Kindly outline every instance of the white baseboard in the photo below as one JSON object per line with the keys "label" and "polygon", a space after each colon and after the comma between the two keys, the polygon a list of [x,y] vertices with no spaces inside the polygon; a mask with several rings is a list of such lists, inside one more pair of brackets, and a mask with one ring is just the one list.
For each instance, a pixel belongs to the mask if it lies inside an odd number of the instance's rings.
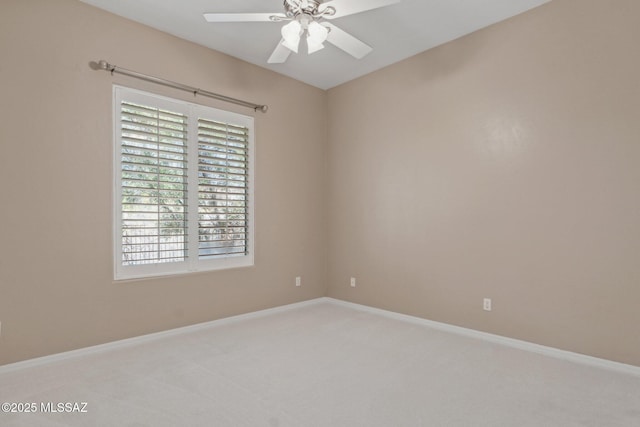
{"label": "white baseboard", "polygon": [[27,368],[44,365],[64,360],[136,345],[177,335],[203,330],[217,326],[249,319],[258,318],[272,314],[324,303],[334,304],[391,318],[455,334],[482,340],[547,356],[634,376],[640,376],[640,367],[584,355],[528,342],[496,335],[407,315],[336,299],[327,297],[319,298],[216,320],[145,335],[46,356],[0,366],[0,374]]}
{"label": "white baseboard", "polygon": [[97,345],[45,356],[8,364],[0,366],[0,374],[27,368],[44,365],[64,360],[136,345],[169,337],[192,332],[208,329],[213,327],[244,320],[262,317],[271,314],[308,306],[318,304],[324,301],[324,297],[310,300],[243,314],[173,329],[115,341]]}
{"label": "white baseboard", "polygon": [[407,315],[336,299],[324,297],[323,300],[339,305],[399,320],[421,325],[446,332],[482,340],[526,351],[590,366],[615,371],[621,373],[640,377],[640,367],[621,363],[572,352],[515,339],[443,323],[433,321],[413,316]]}

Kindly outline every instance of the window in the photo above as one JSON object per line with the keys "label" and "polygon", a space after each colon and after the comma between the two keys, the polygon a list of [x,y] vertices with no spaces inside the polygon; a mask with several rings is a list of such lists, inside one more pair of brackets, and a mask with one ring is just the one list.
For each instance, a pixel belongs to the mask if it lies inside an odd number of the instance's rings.
{"label": "window", "polygon": [[253,118],[229,112],[120,87],[114,87],[115,147],[114,163],[115,167],[114,215],[115,221],[115,279],[128,279],[253,265]]}

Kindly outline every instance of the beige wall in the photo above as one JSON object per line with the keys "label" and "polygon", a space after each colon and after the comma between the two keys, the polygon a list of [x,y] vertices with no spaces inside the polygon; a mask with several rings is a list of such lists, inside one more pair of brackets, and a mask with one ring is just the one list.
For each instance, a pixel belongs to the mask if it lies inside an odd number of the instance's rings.
{"label": "beige wall", "polygon": [[[640,366],[640,107],[640,58],[638,54],[640,3],[636,0],[555,0],[535,10],[407,60],[329,91],[329,296]],[[482,297],[493,298],[494,311],[482,311]],[[349,286],[349,276],[358,278],[356,289]]]}
{"label": "beige wall", "polygon": [[[0,364],[7,363],[326,295],[326,258],[324,194],[326,178],[326,92],[115,16],[74,0],[2,0],[0,7],[0,309]],[[257,147],[256,256],[253,268],[124,283],[112,283],[112,82],[157,91],[161,89],[121,76],[90,70],[89,61],[103,59],[124,67],[271,106],[268,114],[256,114]],[[253,115],[251,110],[199,98],[196,101]],[[193,96],[166,88],[162,93],[191,101]],[[302,275],[303,286],[295,289],[294,278]]]}
{"label": "beige wall", "polygon": [[[560,0],[326,92],[114,16],[73,0],[3,0],[0,6],[0,306],[0,364],[20,360],[326,295],[348,300],[640,366],[640,191],[640,87],[637,49],[639,1]],[[112,173],[111,84],[120,83],[158,92],[155,86],[89,69],[87,62],[103,58],[125,67],[269,105],[269,114],[257,114],[257,251],[255,268],[122,283],[112,282],[111,187]],[[482,297],[492,297],[495,311],[482,312]],[[199,99],[203,103],[249,114],[248,110]],[[165,88],[161,93],[190,100],[190,96]],[[304,277],[302,289],[292,286],[296,275]],[[358,278],[357,288],[349,288],[349,276]]]}

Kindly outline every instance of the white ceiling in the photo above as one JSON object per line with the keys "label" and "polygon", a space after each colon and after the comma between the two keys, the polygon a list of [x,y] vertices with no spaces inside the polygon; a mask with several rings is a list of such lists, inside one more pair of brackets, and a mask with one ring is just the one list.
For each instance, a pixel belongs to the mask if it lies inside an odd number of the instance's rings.
{"label": "white ceiling", "polygon": [[80,0],[89,4],[182,38],[299,80],[322,89],[328,89],[457,38],[536,7],[551,0],[403,0],[395,5],[337,19],[331,22],[374,48],[373,52],[361,60],[357,60],[329,43],[325,49],[308,56],[302,47],[299,54],[292,54],[285,64],[267,64],[267,60],[281,37],[280,33],[281,23],[207,23],[202,16],[206,12],[283,12],[283,0]]}

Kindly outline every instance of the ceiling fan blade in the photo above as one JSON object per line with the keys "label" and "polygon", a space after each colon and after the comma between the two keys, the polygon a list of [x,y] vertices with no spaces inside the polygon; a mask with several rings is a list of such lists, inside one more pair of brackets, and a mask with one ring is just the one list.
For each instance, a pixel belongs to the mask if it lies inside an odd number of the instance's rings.
{"label": "ceiling fan blade", "polygon": [[334,0],[322,3],[321,8],[323,10],[328,6],[333,7],[336,11],[335,15],[328,16],[330,15],[323,16],[327,19],[334,19],[346,16],[395,4],[400,2],[402,0]]}
{"label": "ceiling fan blade", "polygon": [[286,62],[292,51],[283,45],[284,40],[282,39],[278,44],[272,54],[268,60],[268,63],[274,64],[277,63],[282,63]]}
{"label": "ceiling fan blade", "polygon": [[281,13],[204,13],[203,15],[206,21],[211,22],[272,22],[271,17],[286,19],[285,15]]}
{"label": "ceiling fan blade", "polygon": [[371,52],[373,49],[358,39],[332,24],[327,22],[321,23],[330,29],[328,36],[327,41],[358,59],[362,58]]}

